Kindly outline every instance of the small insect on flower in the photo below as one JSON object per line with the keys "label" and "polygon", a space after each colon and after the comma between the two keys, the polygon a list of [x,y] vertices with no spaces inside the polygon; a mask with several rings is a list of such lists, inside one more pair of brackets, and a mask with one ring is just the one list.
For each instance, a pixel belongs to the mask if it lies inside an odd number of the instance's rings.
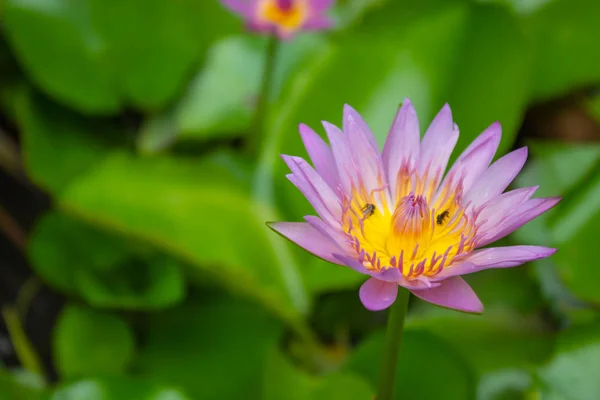
{"label": "small insect on flower", "polygon": [[450,107],[446,104],[432,121],[421,142],[417,114],[407,98],[399,109],[381,153],[373,135],[360,115],[348,105],[344,107],[343,130],[325,121],[324,125],[331,147],[315,132],[302,124],[299,132],[315,168],[301,158],[284,155],[283,159],[292,171],[288,178],[307,198],[319,216],[305,216],[306,222],[276,222],[269,225],[272,229],[317,256],[332,263],[347,266],[370,277],[360,288],[359,297],[367,309],[376,310],[387,308],[395,301],[399,285],[405,287],[418,297],[434,304],[466,312],[481,313],[484,307],[475,293],[461,276],[484,269],[512,267],[553,254],[555,249],[538,246],[483,247],[507,235],[557,204],[560,198],[531,198],[538,187],[529,187],[504,192],[522,168],[527,158],[527,148],[518,149],[492,162],[501,138],[501,125],[495,122],[469,145],[446,172],[450,156],[458,139],[458,127],[453,122]]}
{"label": "small insect on flower", "polygon": [[363,219],[363,220],[369,217],[374,213],[375,209],[375,205],[373,204],[367,204],[360,210],[362,211]]}
{"label": "small insect on flower", "polygon": [[437,225],[442,225],[445,221],[445,219],[449,217],[449,212],[450,211],[446,210],[441,213],[437,215],[436,220]]}
{"label": "small insect on flower", "polygon": [[333,6],[334,0],[220,0],[226,7],[243,18],[246,22],[248,29],[257,32],[275,34],[284,40],[290,38],[300,31],[327,30],[334,24],[325,13]]}

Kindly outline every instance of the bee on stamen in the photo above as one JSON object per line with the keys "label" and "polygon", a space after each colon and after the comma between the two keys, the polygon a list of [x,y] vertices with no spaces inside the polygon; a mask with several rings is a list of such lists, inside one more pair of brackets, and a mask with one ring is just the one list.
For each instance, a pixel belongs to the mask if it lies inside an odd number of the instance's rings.
{"label": "bee on stamen", "polygon": [[449,216],[449,212],[450,211],[446,210],[441,213],[437,215],[436,220],[437,225],[442,225]]}
{"label": "bee on stamen", "polygon": [[369,217],[374,213],[375,209],[375,205],[373,204],[367,203],[361,210],[363,214],[363,220],[368,218]]}

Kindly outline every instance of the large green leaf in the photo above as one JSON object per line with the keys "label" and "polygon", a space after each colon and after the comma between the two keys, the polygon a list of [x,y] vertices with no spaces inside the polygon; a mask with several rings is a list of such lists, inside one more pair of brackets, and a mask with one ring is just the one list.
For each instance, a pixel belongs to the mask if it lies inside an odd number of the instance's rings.
{"label": "large green leaf", "polygon": [[600,145],[575,145],[545,143],[532,146],[536,159],[520,179],[523,184],[541,184],[540,195],[563,195],[564,199],[559,208],[547,217],[531,223],[516,233],[517,239],[532,243],[536,238],[545,239],[546,243],[536,244],[550,244],[560,249],[552,258],[562,282],[580,299],[600,304],[600,297],[593,282],[600,278],[600,273],[596,267],[595,238],[600,232],[600,203],[597,198],[600,185],[597,172],[600,161]]}
{"label": "large green leaf", "polygon": [[498,155],[512,147],[529,97],[529,86],[532,62],[530,46],[515,16],[503,7],[492,5],[472,5],[469,18],[466,38],[455,55],[457,61],[452,65],[454,74],[447,75],[447,81],[442,84],[445,89],[444,98],[451,106],[454,118],[460,129],[460,135],[454,158],[482,131],[495,121],[502,123],[503,134]]}
{"label": "large green leaf", "polygon": [[594,0],[557,0],[550,2],[535,13],[526,21],[531,24],[531,28],[535,43],[536,63],[534,78],[534,93],[536,97],[545,98],[561,95],[575,87],[598,84],[600,80],[600,70],[597,66],[600,62],[600,54],[595,51],[589,51],[597,46],[596,38],[600,35],[600,26],[597,22],[600,14],[600,3]]}
{"label": "large green leaf", "polygon": [[4,19],[10,43],[35,83],[46,92],[72,107],[87,113],[112,113],[128,103],[147,109],[154,109],[164,105],[176,95],[190,70],[215,39],[239,25],[238,21],[216,1],[181,0],[177,1],[149,0],[83,0],[75,2],[67,0],[7,0],[4,9]]}
{"label": "large green leaf", "polygon": [[201,304],[181,307],[153,317],[149,324],[146,337],[137,361],[137,373],[158,382],[163,382],[183,388],[192,399],[260,399],[262,373],[269,349],[274,347],[281,333],[280,324],[263,311],[247,303],[222,298],[214,295]]}
{"label": "large green leaf", "polygon": [[0,393],[3,399],[10,400],[41,400],[45,398],[45,390],[43,381],[38,377],[24,371],[18,370],[8,370],[0,367]]}
{"label": "large green leaf", "polygon": [[52,191],[59,206],[67,212],[100,227],[150,243],[206,272],[226,287],[253,297],[284,318],[297,322],[298,311],[306,312],[309,302],[292,257],[284,244],[264,226],[265,219],[259,211],[265,207],[253,201],[248,193],[247,170],[231,157],[213,156],[198,160],[172,157],[141,158],[122,150],[118,151],[102,145],[102,139],[86,131],[95,124],[94,120],[73,120],[57,111],[55,119],[50,117],[42,104],[35,101],[23,101],[21,116],[28,173],[39,183]]}
{"label": "large green leaf", "polygon": [[[426,331],[410,329],[404,331],[401,355],[399,358],[397,367],[395,399],[428,400],[428,399],[467,400],[475,398],[475,380],[473,374],[468,365],[459,354],[455,353],[451,346]],[[362,343],[350,357],[347,368],[365,377],[373,386],[377,385],[383,351],[384,337],[383,332],[378,332]]]}
{"label": "large green leaf", "polygon": [[58,371],[63,378],[75,378],[97,374],[118,374],[123,372],[133,360],[134,350],[134,342],[133,333],[125,321],[116,316],[80,306],[68,304],[63,310],[58,320],[54,333],[54,354]]}
{"label": "large green leaf", "polygon": [[83,380],[61,384],[55,389],[48,400],[154,400],[191,400],[178,389],[157,384],[153,382],[140,381],[122,377],[114,377],[110,378],[84,379]]}
{"label": "large green leaf", "polygon": [[154,309],[169,306],[181,300],[185,293],[184,278],[179,263],[144,246],[137,246],[118,236],[111,235],[67,216],[53,213],[44,217],[36,227],[28,244],[28,254],[33,267],[51,285],[69,294],[78,295],[94,306],[133,309]]}
{"label": "large green leaf", "polygon": [[600,398],[600,382],[597,378],[597,374],[600,369],[600,325],[596,324],[584,327],[573,327],[561,334],[554,358],[545,366],[539,369],[537,374],[540,383],[542,395],[540,399],[585,400],[592,400]]}
{"label": "large green leaf", "polygon": [[279,350],[274,350],[269,357],[265,367],[264,378],[264,388],[262,400],[277,400],[281,399],[292,400],[364,400],[373,398],[373,392],[369,384],[356,374],[345,372],[336,372],[320,377],[312,376],[291,364]]}

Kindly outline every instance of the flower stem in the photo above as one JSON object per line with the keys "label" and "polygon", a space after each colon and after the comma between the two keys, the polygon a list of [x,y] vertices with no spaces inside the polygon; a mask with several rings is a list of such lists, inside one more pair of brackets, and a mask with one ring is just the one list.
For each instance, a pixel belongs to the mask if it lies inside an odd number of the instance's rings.
{"label": "flower stem", "polygon": [[275,67],[279,45],[279,40],[275,35],[269,36],[266,52],[261,86],[250,134],[248,141],[248,149],[251,155],[257,157],[261,149],[261,144],[266,133],[264,124],[268,108],[269,98],[271,89],[273,85],[273,80]]}
{"label": "flower stem", "polygon": [[390,308],[386,335],[382,366],[380,373],[380,378],[376,400],[392,400],[394,391],[396,376],[396,370],[398,361],[398,357],[402,342],[402,334],[407,310],[410,291],[399,286],[399,290],[397,298]]}

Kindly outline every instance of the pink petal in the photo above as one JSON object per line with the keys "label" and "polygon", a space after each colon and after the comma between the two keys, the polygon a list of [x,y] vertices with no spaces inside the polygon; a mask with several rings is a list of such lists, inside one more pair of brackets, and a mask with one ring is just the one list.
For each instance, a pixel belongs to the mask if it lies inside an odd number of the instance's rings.
{"label": "pink petal", "polygon": [[325,11],[332,7],[335,2],[335,0],[310,0],[310,8],[313,13],[320,13]]}
{"label": "pink petal", "polygon": [[390,192],[394,199],[396,195],[397,177],[400,169],[403,165],[407,165],[412,172],[417,165],[419,154],[419,146],[420,139],[419,124],[416,112],[410,100],[406,98],[403,103],[395,118],[385,143],[382,156],[384,165],[386,169]]}
{"label": "pink petal", "polygon": [[474,251],[462,260],[460,264],[451,266],[443,270],[436,278],[447,278],[453,276],[463,275],[487,269],[506,268],[518,266],[531,261],[547,257],[555,253],[556,249],[539,246],[506,246],[508,247],[487,248]]}
{"label": "pink petal", "polygon": [[398,288],[398,284],[379,280],[374,278],[369,278],[361,287],[359,291],[359,296],[364,306],[371,311],[377,311],[385,309],[392,305],[397,296]]}
{"label": "pink petal", "polygon": [[386,192],[385,187],[385,181],[382,161],[380,155],[375,139],[367,125],[357,112],[349,106],[345,104],[343,121],[344,125],[344,132],[348,138],[349,146],[352,156],[353,164],[359,172],[360,180],[360,187],[364,188],[368,194],[372,194]]}
{"label": "pink petal", "polygon": [[249,1],[239,0],[221,0],[221,3],[227,8],[232,11],[241,15],[245,18],[249,18],[253,12],[254,6],[253,2]]}
{"label": "pink petal", "polygon": [[302,158],[283,155],[281,156],[293,173],[288,179],[297,186],[320,216],[332,225],[341,219],[342,210],[337,196],[330,187],[314,169]]}
{"label": "pink petal", "polygon": [[459,157],[449,172],[442,185],[443,186],[462,179],[463,190],[466,193],[480,176],[484,173],[492,160],[500,142],[501,136],[501,127],[499,123],[494,123],[475,139]]}
{"label": "pink petal", "polygon": [[350,195],[352,191],[352,187],[356,187],[358,185],[359,179],[358,171],[353,159],[348,138],[339,128],[327,122],[323,122],[323,125],[328,137],[337,168],[342,188],[346,194]]}
{"label": "pink petal", "polygon": [[332,242],[336,244],[342,252],[350,254],[354,251],[348,239],[348,235],[343,231],[339,225],[335,226],[330,225],[319,218],[311,215],[309,215],[304,217],[305,221],[309,223],[309,224]]}
{"label": "pink petal", "polygon": [[434,288],[422,290],[410,290],[414,295],[426,301],[442,307],[453,309],[470,313],[482,313],[484,309],[483,305],[471,287],[460,277],[453,277],[440,282],[440,286]]}
{"label": "pink petal", "polygon": [[316,170],[319,174],[334,191],[340,183],[334,158],[330,148],[320,136],[313,130],[305,124],[300,124],[299,131],[305,147],[310,158]]}
{"label": "pink petal", "polygon": [[495,226],[490,226],[489,231],[483,232],[481,238],[478,238],[475,246],[480,247],[493,242],[511,233],[529,221],[547,211],[559,203],[562,198],[558,197],[554,197],[552,198],[530,199],[512,214],[508,216],[497,225]]}
{"label": "pink petal", "polygon": [[304,222],[272,222],[267,224],[270,228],[309,252],[324,260],[337,264],[342,264],[333,255],[333,253],[339,253],[341,249],[309,224]]}
{"label": "pink petal", "polygon": [[477,217],[478,231],[481,235],[498,225],[498,224],[517,210],[528,200],[529,200],[538,188],[538,186],[533,187],[519,188],[499,195],[487,202],[479,211]]}
{"label": "pink petal", "polygon": [[476,207],[484,203],[493,197],[499,195],[507,188],[523,167],[527,158],[527,147],[523,147],[504,156],[495,162],[488,168],[467,193],[465,197],[466,202],[472,201],[472,205]]}
{"label": "pink petal", "polygon": [[332,20],[326,16],[315,16],[306,20],[303,25],[301,29],[308,31],[313,31],[326,30],[332,28],[334,24],[333,20]]}
{"label": "pink petal", "polygon": [[455,146],[459,136],[458,126],[453,123],[451,110],[448,104],[445,104],[441,110],[436,116],[430,125],[425,134],[420,146],[419,169],[419,173],[424,174],[427,170],[431,179],[431,184],[438,185],[446,169],[451,154]]}

